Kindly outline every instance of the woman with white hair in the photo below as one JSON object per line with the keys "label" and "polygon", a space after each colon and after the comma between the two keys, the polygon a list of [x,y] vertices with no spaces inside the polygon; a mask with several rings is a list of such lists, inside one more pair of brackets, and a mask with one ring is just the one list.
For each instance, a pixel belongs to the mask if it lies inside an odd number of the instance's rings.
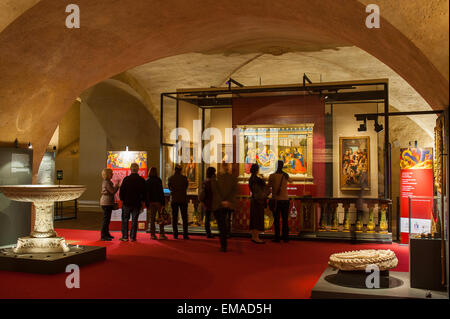
{"label": "woman with white hair", "polygon": [[114,200],[114,194],[118,191],[119,187],[119,182],[114,186],[111,180],[113,176],[113,172],[112,169],[107,168],[102,170],[102,179],[103,177],[101,196],[100,201],[100,205],[103,209],[104,213],[101,231],[101,241],[110,241],[114,238],[109,232],[109,227],[112,211],[115,205]]}

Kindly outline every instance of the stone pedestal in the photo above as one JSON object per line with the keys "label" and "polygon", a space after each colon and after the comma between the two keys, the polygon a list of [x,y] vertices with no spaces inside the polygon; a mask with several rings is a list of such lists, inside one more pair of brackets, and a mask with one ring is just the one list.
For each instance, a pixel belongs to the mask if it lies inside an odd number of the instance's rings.
{"label": "stone pedestal", "polygon": [[17,186],[13,186],[0,186],[0,191],[7,197],[12,200],[24,202],[33,202],[35,209],[35,222],[33,231],[30,234],[30,236],[18,238],[16,247],[12,250],[17,254],[52,253],[64,253],[70,251],[63,237],[58,237],[54,230],[53,207],[55,201],[67,201],[79,198],[86,189],[84,186],[66,185],[57,186],[49,185],[21,185]]}

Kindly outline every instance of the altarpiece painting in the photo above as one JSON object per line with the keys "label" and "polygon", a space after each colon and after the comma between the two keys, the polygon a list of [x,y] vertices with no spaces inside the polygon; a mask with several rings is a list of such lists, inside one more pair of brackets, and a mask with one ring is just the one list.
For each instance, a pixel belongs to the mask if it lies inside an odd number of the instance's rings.
{"label": "altarpiece painting", "polygon": [[250,175],[250,168],[253,163],[257,163],[260,168],[260,174],[266,178],[276,170],[276,162],[281,159],[284,163],[284,171],[289,174],[292,180],[297,181],[312,182],[313,178],[313,132],[314,124],[309,124],[287,125],[256,125],[238,126],[239,130],[239,142],[237,150],[240,165],[239,174],[239,179],[247,179]]}

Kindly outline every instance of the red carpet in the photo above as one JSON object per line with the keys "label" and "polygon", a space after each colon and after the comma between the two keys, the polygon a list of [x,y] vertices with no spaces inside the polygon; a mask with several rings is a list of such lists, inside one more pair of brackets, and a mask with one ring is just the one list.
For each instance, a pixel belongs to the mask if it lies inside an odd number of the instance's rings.
{"label": "red carpet", "polygon": [[329,255],[335,252],[369,248],[394,250],[399,260],[399,266],[393,271],[408,271],[408,247],[395,244],[358,244],[304,241],[291,241],[287,243],[273,243],[268,241],[265,245],[254,245],[249,239],[235,238],[229,240],[229,252],[225,253],[219,251],[218,239],[207,239],[202,236],[191,236],[191,240],[176,240],[158,241],[150,240],[149,235],[145,233],[138,233],[138,242],[118,242],[119,232],[112,233],[117,238],[110,242],[97,241],[100,232],[91,231],[59,229],[58,233],[74,243],[107,247],[107,261],[82,267],[80,273],[80,289],[67,289],[65,285],[67,274],[41,275],[0,271],[0,298],[181,298],[296,298],[309,298],[311,290],[326,267]]}

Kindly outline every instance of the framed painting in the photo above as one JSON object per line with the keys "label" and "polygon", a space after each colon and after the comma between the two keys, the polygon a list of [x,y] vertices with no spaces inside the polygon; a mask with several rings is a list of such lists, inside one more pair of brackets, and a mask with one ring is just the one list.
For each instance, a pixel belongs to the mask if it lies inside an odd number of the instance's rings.
{"label": "framed painting", "polygon": [[222,171],[222,163],[233,163],[233,144],[218,144],[217,146],[218,150],[221,150],[221,153],[216,154],[215,165],[216,170],[216,174],[221,173]]}
{"label": "framed painting", "polygon": [[250,168],[253,163],[257,163],[260,168],[260,173],[266,178],[276,170],[276,164],[278,160],[282,160],[285,164],[283,170],[289,175],[293,181],[301,181],[311,183],[313,180],[313,132],[314,124],[308,123],[309,124],[288,125],[264,125],[238,126],[239,130],[239,140],[237,152],[239,160],[239,179],[243,180],[250,178]]}
{"label": "framed painting", "polygon": [[339,161],[340,171],[340,190],[370,190],[370,139],[367,135],[363,137],[340,137]]}
{"label": "framed painting", "polygon": [[[182,174],[186,176],[189,182],[189,190],[198,189],[199,181],[199,162],[197,159],[198,155],[197,154],[197,144],[190,143],[186,142],[181,142],[182,145],[177,155],[176,152],[176,148],[174,148],[175,156],[178,156],[178,160],[182,168]],[[175,170],[175,161],[173,164],[173,173]]]}

